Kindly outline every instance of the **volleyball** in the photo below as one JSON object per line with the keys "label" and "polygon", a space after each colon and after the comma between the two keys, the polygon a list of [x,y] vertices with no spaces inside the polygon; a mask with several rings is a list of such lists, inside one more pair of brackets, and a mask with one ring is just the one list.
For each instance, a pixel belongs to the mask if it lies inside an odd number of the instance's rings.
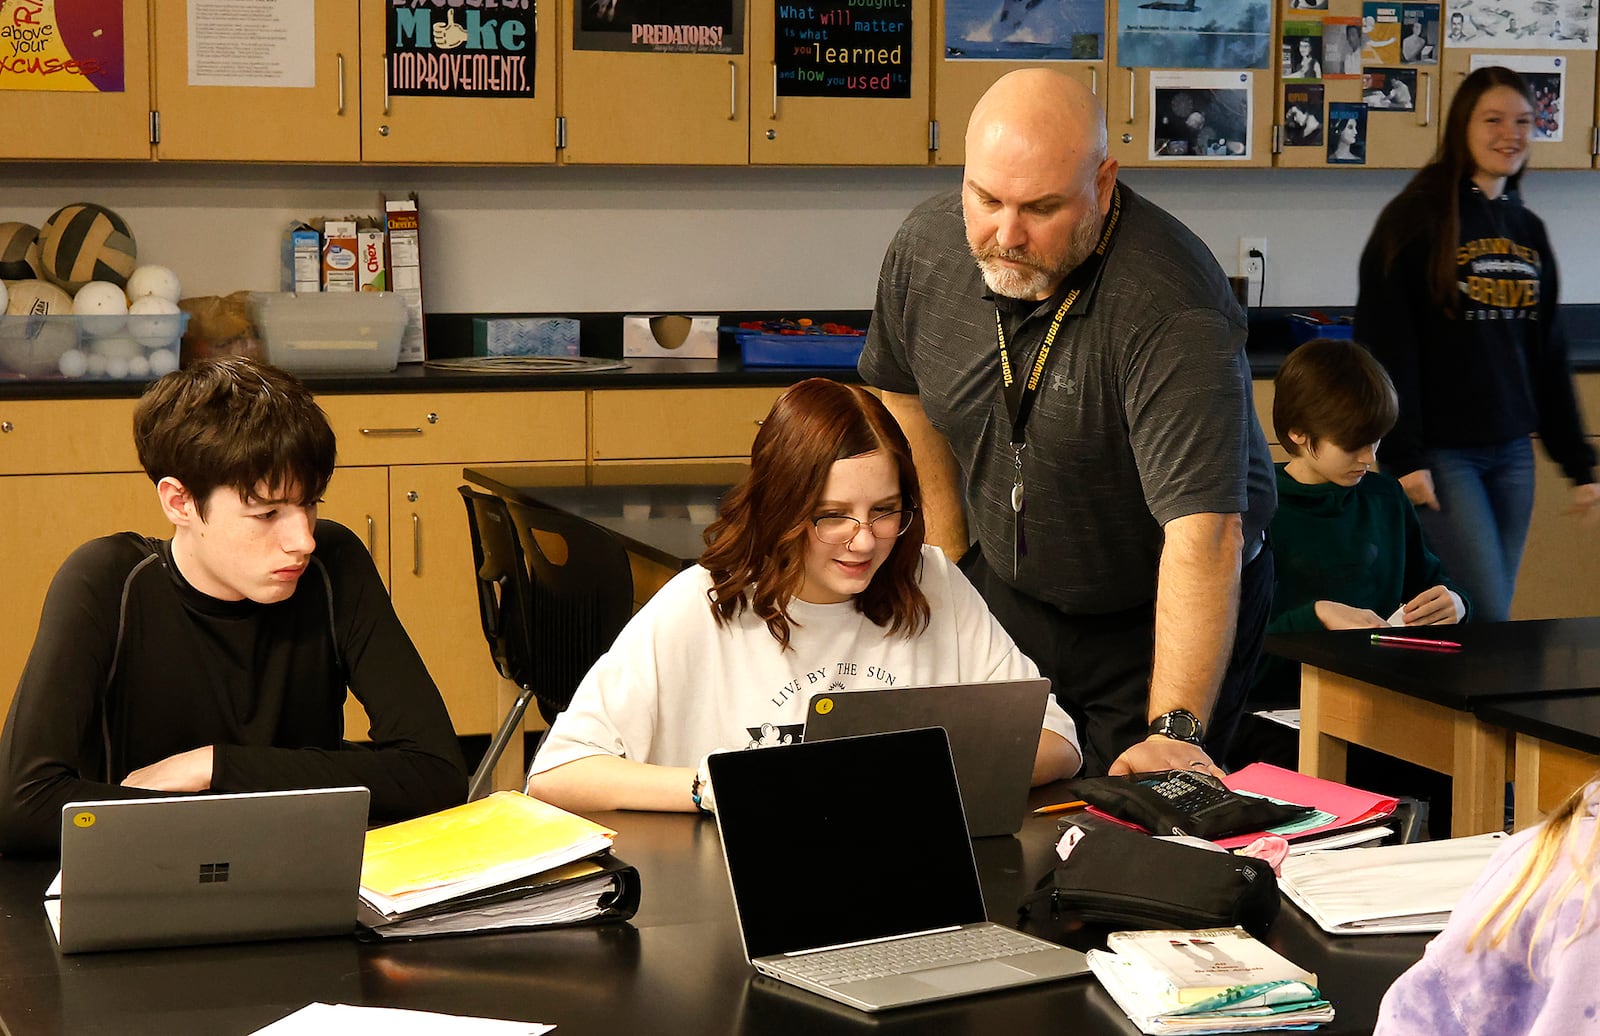
{"label": "volleyball", "polygon": [[0,222],[0,279],[18,280],[37,279],[41,274],[38,229],[28,224],[19,222]]}
{"label": "volleyball", "polygon": [[136,265],[136,244],[127,223],[112,210],[90,203],[75,203],[57,210],[41,226],[38,236],[39,261],[43,277],[73,293],[91,280],[107,281],[123,288]]}

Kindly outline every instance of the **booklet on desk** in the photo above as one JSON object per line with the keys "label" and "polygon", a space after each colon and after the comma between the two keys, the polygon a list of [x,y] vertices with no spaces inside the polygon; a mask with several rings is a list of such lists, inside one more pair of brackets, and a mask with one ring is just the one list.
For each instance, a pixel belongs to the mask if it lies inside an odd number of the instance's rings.
{"label": "booklet on desk", "polygon": [[1316,988],[1316,976],[1282,957],[1239,928],[1113,932],[1107,939],[1110,952],[1092,950],[1086,955],[1092,971],[1140,1031],[1149,1034],[1201,1032],[1235,1032],[1285,1028],[1308,1028],[1333,1020],[1333,1009]]}
{"label": "booklet on desk", "polygon": [[1261,832],[1250,833],[1217,839],[1217,844],[1231,850],[1247,845],[1263,834],[1277,834],[1291,842],[1332,832],[1376,824],[1396,812],[1398,799],[1365,791],[1336,782],[1302,774],[1257,761],[1226,776],[1222,781],[1232,790],[1312,807],[1319,811],[1315,816]]}
{"label": "booklet on desk", "polygon": [[366,836],[360,890],[361,912],[393,920],[412,915],[430,907],[493,889],[610,850],[615,831],[518,792],[502,791],[457,807],[369,831]]}

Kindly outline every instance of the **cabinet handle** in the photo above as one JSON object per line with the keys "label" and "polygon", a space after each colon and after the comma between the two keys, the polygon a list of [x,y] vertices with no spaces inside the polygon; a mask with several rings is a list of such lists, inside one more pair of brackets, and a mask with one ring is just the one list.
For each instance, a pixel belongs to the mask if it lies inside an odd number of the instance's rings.
{"label": "cabinet handle", "polygon": [[728,64],[730,72],[730,108],[729,121],[737,121],[737,63],[729,59]]}
{"label": "cabinet handle", "polygon": [[345,57],[340,52],[337,56],[338,80],[338,100],[337,115],[343,116],[346,110],[345,87]]}
{"label": "cabinet handle", "polygon": [[420,516],[414,511],[412,515],[413,531],[413,559],[412,572],[414,576],[421,576],[422,558],[422,532]]}
{"label": "cabinet handle", "polygon": [[1431,73],[1425,71],[1420,73],[1422,81],[1421,92],[1425,101],[1423,114],[1420,125],[1424,127],[1431,125]]}
{"label": "cabinet handle", "polygon": [[359,429],[360,434],[368,436],[381,437],[419,436],[425,434],[422,427],[410,427],[370,428],[364,427]]}
{"label": "cabinet handle", "polygon": [[0,421],[0,433],[9,433],[15,430],[14,424],[8,420]]}
{"label": "cabinet handle", "polygon": [[371,514],[366,515],[367,537],[367,548],[370,555],[375,557],[375,520]]}
{"label": "cabinet handle", "polygon": [[391,112],[390,77],[390,59],[388,55],[385,55],[384,62],[384,89],[383,112],[383,116],[389,116]]}
{"label": "cabinet handle", "polygon": [[1091,74],[1091,81],[1090,85],[1091,93],[1098,96],[1098,65],[1091,65],[1089,70]]}
{"label": "cabinet handle", "polygon": [[778,117],[778,69],[775,61],[773,62],[772,69],[772,106],[771,119],[775,121]]}
{"label": "cabinet handle", "polygon": [[1129,92],[1129,110],[1127,124],[1134,125],[1136,118],[1137,80],[1136,73],[1133,68],[1128,68]]}

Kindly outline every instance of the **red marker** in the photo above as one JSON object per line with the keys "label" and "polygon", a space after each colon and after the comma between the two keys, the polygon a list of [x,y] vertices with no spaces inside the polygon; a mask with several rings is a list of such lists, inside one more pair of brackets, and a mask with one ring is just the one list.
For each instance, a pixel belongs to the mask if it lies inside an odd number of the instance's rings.
{"label": "red marker", "polygon": [[1457,642],[1424,638],[1378,634],[1371,634],[1371,643],[1378,645],[1416,648],[1448,652],[1458,651],[1463,646]]}

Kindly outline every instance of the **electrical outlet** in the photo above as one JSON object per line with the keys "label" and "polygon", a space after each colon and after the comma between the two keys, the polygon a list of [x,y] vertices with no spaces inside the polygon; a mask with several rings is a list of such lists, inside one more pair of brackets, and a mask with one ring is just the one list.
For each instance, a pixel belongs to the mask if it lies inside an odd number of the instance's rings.
{"label": "electrical outlet", "polygon": [[[1264,276],[1267,251],[1267,238],[1240,237],[1238,244],[1238,265],[1239,275],[1248,278],[1254,288]],[[1250,254],[1253,250],[1260,253],[1259,258]]]}

